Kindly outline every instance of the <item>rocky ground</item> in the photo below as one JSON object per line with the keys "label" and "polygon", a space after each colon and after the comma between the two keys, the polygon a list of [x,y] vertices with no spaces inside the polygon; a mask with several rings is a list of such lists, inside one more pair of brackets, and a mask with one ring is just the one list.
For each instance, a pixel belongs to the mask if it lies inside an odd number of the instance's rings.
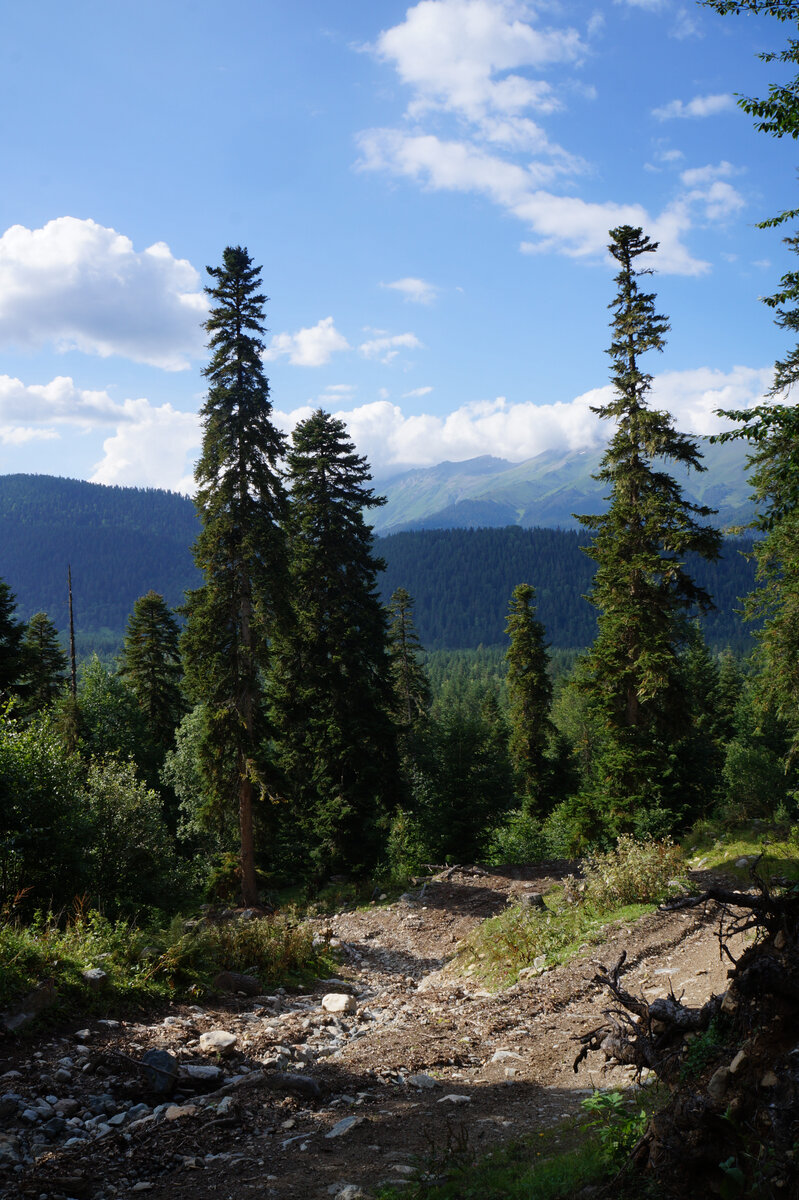
{"label": "rocky ground", "polygon": [[546,891],[561,873],[555,864],[532,870],[489,875],[474,867],[447,872],[393,904],[344,913],[319,924],[319,934],[341,945],[340,979],[321,981],[313,992],[278,993],[174,1008],[160,1020],[96,1021],[37,1039],[6,1037],[0,1044],[0,1196],[100,1200],[143,1193],[153,1200],[245,1200],[248,1195],[292,1200],[369,1195],[383,1182],[401,1187],[421,1163],[434,1163],[448,1144],[466,1141],[475,1150],[561,1123],[593,1088],[633,1084],[629,1067],[585,1065],[573,1073],[579,1035],[600,1024],[607,999],[594,984],[595,962],[611,963],[624,948],[632,965],[625,984],[651,998],[672,988],[692,1006],[725,989],[728,963],[721,960],[713,911],[657,912],[631,925],[611,926],[605,945],[586,949],[566,967],[546,971],[496,995],[444,968],[459,941],[484,919],[526,891]]}

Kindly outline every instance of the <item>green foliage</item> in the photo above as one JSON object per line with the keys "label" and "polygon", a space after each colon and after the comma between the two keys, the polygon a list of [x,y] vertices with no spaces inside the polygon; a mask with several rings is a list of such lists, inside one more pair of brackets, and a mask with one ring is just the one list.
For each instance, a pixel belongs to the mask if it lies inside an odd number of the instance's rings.
{"label": "green foliage", "polygon": [[15,615],[16,599],[8,585],[0,579],[0,702],[4,701],[17,686],[23,667],[23,652],[22,645],[24,628]]}
{"label": "green foliage", "polygon": [[299,825],[314,873],[320,878],[331,870],[363,871],[378,860],[389,814],[398,796],[398,760],[387,647],[386,617],[375,584],[382,562],[376,556],[364,511],[382,502],[368,485],[371,477],[366,459],[356,453],[343,423],[320,409],[295,427],[287,461],[291,496],[289,528],[291,616],[275,639],[275,667],[271,684],[279,758],[291,807],[291,819]]}
{"label": "green foliage", "polygon": [[62,690],[67,666],[67,657],[60,644],[56,628],[44,612],[38,612],[31,617],[26,626],[22,643],[23,669],[19,684],[23,699],[24,711],[30,715],[44,710],[50,706]]}
{"label": "green foliage", "polygon": [[634,267],[637,259],[658,249],[638,228],[623,226],[611,231],[610,252],[620,265],[612,324],[613,400],[594,411],[617,425],[597,476],[610,486],[610,506],[604,515],[579,518],[595,535],[587,553],[598,564],[590,598],[599,611],[599,633],[584,666],[583,686],[606,727],[606,744],[602,751],[598,786],[610,828],[631,828],[637,808],[668,801],[670,768],[667,762],[670,741],[685,728],[685,700],[679,677],[678,654],[684,631],[684,615],[697,606],[702,612],[711,607],[710,597],[685,570],[684,556],[691,551],[711,560],[718,556],[722,538],[717,531],[702,523],[712,510],[688,503],[675,479],[659,465],[664,459],[703,471],[696,442],[674,430],[669,414],[646,407],[652,377],[640,369],[639,358],[649,350],[663,350],[668,323],[655,309],[655,296],[640,289],[638,279],[651,271]]}
{"label": "green foliage", "polygon": [[[82,665],[79,674],[77,695],[78,748],[86,758],[118,754],[122,758],[132,758],[142,766],[149,762],[150,748],[143,717],[133,692],[121,678],[94,655],[88,663]],[[56,717],[66,717],[72,703],[70,695],[62,695],[56,703]]]}
{"label": "green foliage", "polygon": [[574,891],[578,890],[583,902],[602,911],[619,906],[638,903],[659,903],[670,894],[670,881],[682,874],[682,851],[668,839],[659,841],[649,838],[638,840],[626,834],[620,837],[612,850],[588,855],[583,864],[581,884],[571,877],[565,883]]}
{"label": "green foliage", "polygon": [[423,724],[431,704],[431,688],[425,669],[420,660],[422,648],[413,620],[413,600],[404,588],[398,588],[391,596],[387,608],[389,620],[388,637],[389,675],[394,695],[393,714],[399,733],[401,748],[405,757],[413,757],[413,735]]}
{"label": "green foliage", "polygon": [[259,292],[260,274],[244,248],[226,248],[221,268],[207,268],[214,284],[206,290],[213,304],[206,325],[212,357],[204,372],[210,384],[203,410],[203,448],[196,470],[196,504],[202,527],[193,552],[205,584],[187,595],[187,624],[182,644],[189,696],[207,707],[202,752],[204,791],[222,806],[237,800],[239,819],[244,901],[257,902],[253,810],[266,767],[260,756],[267,730],[262,683],[275,614],[283,604],[285,494],[278,467],[285,441],[272,422],[268,382],[263,371],[264,295]]}
{"label": "green foliage", "polygon": [[552,698],[552,683],[549,672],[549,660],[544,640],[544,627],[535,617],[535,590],[530,584],[519,584],[513,591],[506,628],[510,643],[506,654],[507,664],[508,719],[510,728],[509,753],[527,803],[531,808],[540,808],[543,800],[548,771],[546,751],[553,729],[550,717]]}
{"label": "green foliage", "polygon": [[620,1091],[596,1091],[582,1101],[582,1108],[589,1116],[588,1128],[595,1131],[608,1166],[617,1170],[623,1165],[628,1155],[643,1134],[648,1120],[646,1110],[642,1107],[630,1112],[630,1102]]}
{"label": "green foliage", "polygon": [[150,738],[164,752],[172,743],[175,729],[181,718],[183,706],[180,688],[181,670],[179,655],[179,625],[160,594],[151,590],[137,600],[128,622],[120,663],[119,674],[128,683],[143,713]]}
{"label": "green foliage", "polygon": [[719,1019],[713,1017],[707,1029],[696,1034],[686,1045],[680,1068],[680,1082],[688,1082],[699,1078],[711,1064],[715,1062],[724,1048],[726,1041]]}

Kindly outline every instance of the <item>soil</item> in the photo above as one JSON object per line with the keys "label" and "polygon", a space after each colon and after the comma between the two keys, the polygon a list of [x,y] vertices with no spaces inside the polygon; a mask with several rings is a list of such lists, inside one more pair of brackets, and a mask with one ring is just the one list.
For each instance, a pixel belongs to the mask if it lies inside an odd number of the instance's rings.
{"label": "soil", "polygon": [[[579,1112],[580,1101],[596,1087],[632,1087],[632,1069],[588,1062],[573,1072],[579,1036],[602,1023],[608,1000],[593,981],[596,961],[611,965],[625,949],[630,965],[625,986],[650,998],[673,990],[686,1004],[699,1005],[726,989],[728,961],[719,954],[717,911],[705,909],[653,913],[634,923],[609,926],[605,944],[584,949],[573,961],[495,995],[446,965],[461,938],[524,891],[545,891],[563,875],[566,863],[488,874],[476,867],[448,871],[396,903],[352,911],[318,922],[320,932],[341,941],[340,980],[320,982],[314,991],[173,1006],[166,1018],[88,1024],[87,1029],[0,1041],[0,1093],[14,1091],[26,1099],[74,1097],[82,1107],[99,1093],[109,1097],[107,1112],[127,1112],[135,1103],[159,1104],[136,1065],[148,1048],[166,1049],[184,1064],[218,1064],[227,1086],[180,1083],[168,1102],[183,1112],[127,1119],[85,1142],[64,1147],[64,1136],[36,1146],[21,1114],[0,1124],[19,1139],[21,1163],[0,1162],[0,1196],[100,1200],[142,1193],[151,1200],[245,1200],[249,1196],[304,1200],[335,1196],[348,1184],[359,1185],[367,1196],[387,1181],[399,1187],[422,1164],[439,1164],[448,1143],[480,1152],[497,1143],[554,1127]],[[200,1052],[199,1036],[211,1028],[237,1034],[234,1051],[224,1058]],[[315,1079],[320,1097],[272,1090],[281,1070]],[[352,992],[358,1011],[334,1016],[321,1008],[322,995]],[[347,1130],[330,1136],[338,1122],[355,1117]],[[72,1058],[75,1067],[59,1068],[59,1060]]]}

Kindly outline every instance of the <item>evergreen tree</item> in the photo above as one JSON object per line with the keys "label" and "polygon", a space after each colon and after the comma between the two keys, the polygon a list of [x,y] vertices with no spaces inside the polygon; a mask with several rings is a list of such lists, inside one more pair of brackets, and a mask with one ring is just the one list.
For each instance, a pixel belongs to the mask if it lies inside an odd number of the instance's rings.
{"label": "evergreen tree", "polygon": [[161,595],[152,590],[137,600],[127,625],[119,671],[134,693],[145,718],[150,737],[163,754],[173,743],[175,730],[181,718],[183,707],[180,687],[181,669],[179,650],[179,625]]}
{"label": "evergreen tree", "polygon": [[319,409],[295,428],[287,460],[291,497],[289,537],[293,618],[290,629],[277,640],[274,693],[281,757],[289,793],[300,816],[317,876],[331,869],[361,869],[373,863],[379,851],[380,831],[396,798],[398,769],[387,646],[386,618],[376,590],[376,577],[383,564],[373,551],[371,531],[364,520],[364,510],[383,502],[369,488],[370,474],[365,458],[356,454],[343,423]]}
{"label": "evergreen tree", "polygon": [[32,714],[48,708],[60,693],[66,676],[67,656],[60,643],[56,627],[44,612],[38,612],[31,617],[26,626],[22,643],[24,670],[20,684],[26,712]]}
{"label": "evergreen tree", "polygon": [[2,703],[16,687],[23,667],[24,656],[22,646],[24,627],[15,617],[16,599],[6,582],[0,579],[0,703]]}
{"label": "evergreen tree", "polygon": [[546,750],[553,728],[550,718],[552,699],[552,684],[549,673],[549,657],[545,646],[543,625],[536,619],[535,589],[524,582],[514,589],[508,614],[506,632],[511,642],[506,653],[508,698],[510,725],[509,751],[525,800],[525,808],[540,805],[547,767]]}
{"label": "evergreen tree", "polygon": [[399,733],[400,746],[404,758],[412,757],[413,732],[418,731],[428,713],[431,701],[431,688],[426,672],[419,660],[421,645],[413,622],[413,601],[408,592],[400,587],[393,593],[387,606],[389,618],[388,636],[389,672],[394,694],[393,714]]}
{"label": "evergreen tree", "polygon": [[598,565],[589,599],[599,609],[598,637],[588,656],[583,684],[600,714],[609,736],[600,768],[602,803],[611,828],[630,828],[636,808],[667,802],[670,743],[684,725],[685,699],[679,682],[678,653],[685,634],[685,615],[694,607],[706,612],[712,605],[710,597],[686,572],[682,559],[691,551],[711,560],[719,555],[720,533],[697,520],[711,515],[711,510],[687,502],[674,478],[654,462],[664,459],[703,471],[696,442],[674,430],[669,414],[646,406],[652,377],[641,370],[639,359],[647,350],[662,350],[669,323],[655,311],[655,296],[640,289],[638,279],[652,271],[635,267],[636,259],[658,248],[638,227],[624,226],[611,230],[610,253],[620,265],[617,295],[611,304],[613,340],[609,352],[613,365],[614,399],[593,411],[617,424],[597,477],[610,486],[610,507],[604,515],[578,518],[595,533],[588,554]]}
{"label": "evergreen tree", "polygon": [[182,641],[188,691],[193,700],[206,704],[207,718],[202,757],[207,783],[216,803],[227,805],[236,796],[239,822],[242,894],[245,904],[257,902],[253,808],[264,775],[260,754],[265,731],[261,675],[266,666],[271,623],[280,605],[285,556],[282,528],[286,501],[277,465],[284,449],[284,438],[272,423],[268,383],[262,365],[265,296],[260,292],[260,270],[243,247],[226,248],[221,267],[207,269],[214,283],[205,289],[213,302],[206,326],[212,358],[204,373],[210,385],[202,412],[204,428],[202,454],[194,473],[198,487],[195,503],[203,527],[194,548],[195,561],[204,575],[204,585],[187,596],[187,627]]}

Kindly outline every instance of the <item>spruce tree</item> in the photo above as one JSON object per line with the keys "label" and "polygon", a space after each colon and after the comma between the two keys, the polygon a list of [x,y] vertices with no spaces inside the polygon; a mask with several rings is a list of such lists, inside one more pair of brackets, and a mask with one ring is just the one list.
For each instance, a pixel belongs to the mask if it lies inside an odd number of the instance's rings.
{"label": "spruce tree", "polygon": [[7,699],[18,683],[23,667],[24,656],[22,646],[24,627],[15,615],[16,599],[7,583],[0,579],[0,704]]}
{"label": "spruce tree", "polygon": [[179,625],[161,595],[152,590],[136,600],[126,629],[119,671],[134,693],[144,716],[151,739],[163,754],[173,743],[175,730],[184,712],[180,686],[182,672],[179,651]]}
{"label": "spruce tree", "polygon": [[24,667],[20,685],[26,712],[30,714],[42,711],[50,706],[62,690],[66,676],[67,656],[60,643],[56,627],[44,612],[38,612],[31,617],[25,628],[22,644]]}
{"label": "spruce tree", "polygon": [[370,474],[366,459],[356,453],[343,423],[319,409],[295,428],[287,461],[291,497],[289,535],[292,617],[290,627],[276,642],[276,668],[273,686],[281,759],[290,796],[301,821],[316,877],[330,870],[360,870],[373,864],[380,849],[380,832],[396,799],[398,767],[387,646],[386,617],[376,589],[376,578],[384,563],[374,554],[372,535],[363,511],[383,502],[369,488]]}
{"label": "spruce tree", "polygon": [[552,699],[552,684],[549,672],[549,657],[545,646],[543,625],[536,618],[535,589],[524,582],[514,589],[508,614],[506,630],[510,643],[506,656],[510,730],[509,751],[527,809],[540,806],[547,771],[546,750],[553,728],[550,718]]}
{"label": "spruce tree", "polygon": [[260,753],[265,733],[262,673],[266,666],[272,620],[280,604],[285,559],[282,526],[286,499],[277,466],[284,449],[284,437],[272,423],[268,381],[262,367],[265,296],[260,292],[260,270],[243,247],[227,247],[220,267],[206,268],[214,283],[205,289],[213,304],[206,325],[212,358],[204,373],[210,384],[202,413],[204,428],[202,454],[195,471],[197,490],[195,501],[202,528],[194,548],[195,561],[204,575],[204,586],[188,594],[183,649],[187,687],[191,698],[206,705],[207,721],[201,756],[208,789],[215,803],[227,806],[235,796],[238,810],[242,893],[245,904],[257,902],[253,810],[260,787],[265,784]]}
{"label": "spruce tree", "polygon": [[422,724],[429,710],[431,699],[431,688],[426,672],[419,659],[422,648],[413,620],[413,601],[408,592],[400,586],[392,595],[387,606],[389,620],[388,633],[389,670],[394,693],[393,711],[404,757],[410,754],[414,731]]}
{"label": "spruce tree", "polygon": [[664,460],[703,471],[697,443],[674,429],[669,414],[646,407],[652,377],[641,369],[639,358],[648,351],[664,349],[667,319],[656,312],[654,294],[641,290],[638,280],[652,271],[635,267],[637,259],[658,249],[639,227],[623,226],[611,230],[610,252],[619,264],[616,298],[611,302],[613,339],[610,349],[614,398],[594,411],[616,425],[596,478],[608,483],[610,506],[604,515],[578,517],[595,534],[587,553],[598,565],[589,598],[599,611],[598,636],[588,656],[583,684],[600,715],[607,734],[600,772],[602,794],[598,798],[606,822],[615,830],[633,826],[638,809],[669,805],[668,770],[672,739],[683,729],[686,708],[679,680],[678,658],[688,612],[712,608],[711,598],[689,575],[682,560],[691,552],[712,560],[719,555],[720,533],[701,521],[713,510],[690,504],[663,465]]}

